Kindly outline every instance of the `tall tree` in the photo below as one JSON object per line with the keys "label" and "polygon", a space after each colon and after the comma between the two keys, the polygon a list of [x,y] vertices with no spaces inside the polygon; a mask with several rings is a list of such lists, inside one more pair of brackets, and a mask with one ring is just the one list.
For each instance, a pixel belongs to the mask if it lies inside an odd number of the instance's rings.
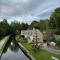
{"label": "tall tree", "polygon": [[26,23],[27,24],[23,23],[21,25],[21,30],[25,30],[28,29],[28,24]]}
{"label": "tall tree", "polygon": [[4,19],[4,20],[0,22],[0,35],[7,35],[9,31],[9,25],[6,19]]}
{"label": "tall tree", "polygon": [[15,33],[17,30],[20,31],[21,31],[21,24],[18,22],[12,22],[10,25],[10,31],[11,33]]}
{"label": "tall tree", "polygon": [[38,28],[38,22],[37,21],[33,21],[30,26],[32,28]]}
{"label": "tall tree", "polygon": [[34,29],[33,39],[33,43],[32,41],[34,47],[39,49],[41,47],[42,39],[42,35],[40,31],[36,29]]}
{"label": "tall tree", "polygon": [[42,30],[41,31],[49,29],[48,28],[48,20],[40,20],[40,22],[38,24],[38,29]]}
{"label": "tall tree", "polygon": [[56,29],[60,34],[59,29],[60,31],[60,6],[58,9],[57,7],[50,17],[50,21],[49,25],[51,29]]}

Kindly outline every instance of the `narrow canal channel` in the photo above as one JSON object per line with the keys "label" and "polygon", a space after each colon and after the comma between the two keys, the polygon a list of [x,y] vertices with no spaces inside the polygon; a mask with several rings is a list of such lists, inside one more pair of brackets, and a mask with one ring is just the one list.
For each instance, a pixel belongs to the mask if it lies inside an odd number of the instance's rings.
{"label": "narrow canal channel", "polygon": [[1,57],[0,56],[0,60],[29,60],[28,57],[26,57],[19,47],[16,43],[15,41],[10,39],[12,41],[8,41],[5,48],[4,49],[4,50]]}

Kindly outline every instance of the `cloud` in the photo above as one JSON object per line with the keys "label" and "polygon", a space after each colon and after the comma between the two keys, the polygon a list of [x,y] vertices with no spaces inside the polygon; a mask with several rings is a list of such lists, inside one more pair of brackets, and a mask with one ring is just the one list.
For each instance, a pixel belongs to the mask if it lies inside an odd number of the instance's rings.
{"label": "cloud", "polygon": [[15,17],[9,18],[8,22],[10,25],[11,22],[16,21],[22,23],[22,22],[30,24],[33,20],[38,20],[36,21],[40,20],[36,17],[29,15],[31,16],[29,16],[25,15],[27,16]]}
{"label": "cloud", "polygon": [[4,0],[0,0],[0,18],[7,18],[9,22],[10,22],[16,19],[17,21],[18,19],[21,23],[21,21],[28,22],[33,21],[31,20],[42,19],[40,18],[44,19],[42,18],[48,18],[51,14],[51,12],[53,12],[55,8],[60,7],[60,0],[6,0],[8,1]]}
{"label": "cloud", "polygon": [[[0,10],[1,14],[0,15],[4,16],[2,15],[7,16],[17,16],[21,15],[19,16],[26,14],[28,14],[33,8],[34,10],[34,6],[35,8],[37,4],[35,2],[34,4],[34,0],[32,3],[32,0],[7,0],[9,1],[3,0],[1,3],[1,12]],[[36,2],[36,0],[35,1]]]}

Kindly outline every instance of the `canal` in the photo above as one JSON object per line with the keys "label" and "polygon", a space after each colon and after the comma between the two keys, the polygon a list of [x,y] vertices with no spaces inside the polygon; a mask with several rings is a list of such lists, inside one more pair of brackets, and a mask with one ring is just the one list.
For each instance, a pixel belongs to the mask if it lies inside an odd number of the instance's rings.
{"label": "canal", "polygon": [[10,38],[6,45],[1,56],[0,55],[0,60],[29,60],[28,57],[26,57],[24,53],[23,53],[14,39],[12,41]]}

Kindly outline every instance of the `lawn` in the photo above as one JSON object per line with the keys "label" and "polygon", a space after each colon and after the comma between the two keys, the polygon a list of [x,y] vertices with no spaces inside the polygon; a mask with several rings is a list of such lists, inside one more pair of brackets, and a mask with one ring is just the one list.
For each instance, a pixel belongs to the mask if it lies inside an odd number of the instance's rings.
{"label": "lawn", "polygon": [[32,45],[28,43],[22,43],[22,44],[30,53],[36,60],[51,60],[52,55],[53,56],[59,58],[59,60],[60,60],[60,55],[58,55],[45,51],[41,49],[39,51],[35,51],[33,47],[32,49]]}

